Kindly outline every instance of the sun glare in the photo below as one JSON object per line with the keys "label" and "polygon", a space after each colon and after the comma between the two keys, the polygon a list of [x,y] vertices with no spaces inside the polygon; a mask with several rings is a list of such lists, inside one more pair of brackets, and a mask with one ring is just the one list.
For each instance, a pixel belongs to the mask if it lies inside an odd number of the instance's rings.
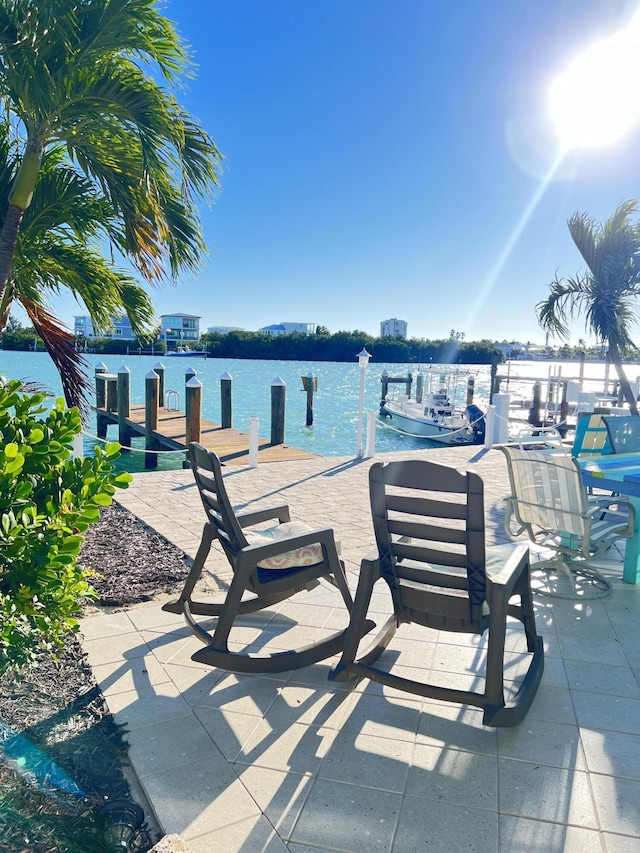
{"label": "sun glare", "polygon": [[640,98],[637,91],[640,74],[640,11],[624,30],[595,43],[574,59],[563,74],[552,83],[549,96],[550,114],[564,148],[607,146],[619,141],[640,117]]}

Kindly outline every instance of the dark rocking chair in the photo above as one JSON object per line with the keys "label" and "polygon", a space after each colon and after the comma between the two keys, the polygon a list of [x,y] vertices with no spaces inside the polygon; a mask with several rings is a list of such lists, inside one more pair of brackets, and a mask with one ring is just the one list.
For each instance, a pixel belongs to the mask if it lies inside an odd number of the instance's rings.
{"label": "dark rocking chair", "polygon": [[[315,588],[322,577],[338,588],[350,613],[353,603],[346,579],[344,565],[339,558],[333,530],[329,528],[316,529],[291,521],[288,506],[282,505],[267,509],[236,514],[229,503],[218,457],[195,442],[189,445],[189,456],[195,479],[207,517],[198,551],[179,599],[162,607],[166,611],[183,614],[191,630],[206,646],[192,656],[193,660],[232,671],[257,673],[278,672],[307,666],[339,653],[343,648],[346,628],[304,648],[259,655],[229,650],[229,634],[237,617],[272,606],[302,590]],[[219,603],[196,601],[191,598],[215,539],[220,543],[233,569],[233,578],[224,601]],[[213,635],[195,620],[194,615],[218,617]],[[278,525],[268,530],[245,530],[255,525],[275,519]],[[374,623],[367,623],[368,631]]]}
{"label": "dark rocking chair", "polygon": [[[527,545],[486,547],[482,479],[473,472],[463,473],[453,468],[422,460],[373,464],[370,470],[370,497],[378,551],[363,559],[349,631],[340,662],[333,669],[329,678],[345,681],[350,675],[363,676],[392,687],[426,697],[484,708],[483,723],[492,726],[515,726],[523,719],[535,695],[544,667],[542,639],[536,633],[530,581]],[[482,635],[488,629],[484,692],[454,689],[403,678],[375,665],[400,623],[416,623],[433,629]],[[505,701],[503,668],[506,626],[508,615],[523,623],[529,657],[528,668],[515,697]],[[381,578],[388,584],[393,601],[394,613],[358,658],[358,650],[374,585]],[[511,602],[516,595],[520,603]]]}

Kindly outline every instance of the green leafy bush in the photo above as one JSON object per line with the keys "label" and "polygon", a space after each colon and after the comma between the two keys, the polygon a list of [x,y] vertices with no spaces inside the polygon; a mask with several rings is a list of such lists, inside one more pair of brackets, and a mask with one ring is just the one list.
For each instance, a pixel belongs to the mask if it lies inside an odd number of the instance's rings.
{"label": "green leafy bush", "polygon": [[72,459],[73,439],[82,429],[80,413],[76,408],[67,409],[62,399],[56,400],[54,408],[47,412],[45,393],[28,393],[19,381],[0,379],[0,672],[35,663],[38,654],[44,650],[53,653],[62,647],[66,633],[77,630],[81,599],[95,597],[88,579],[90,574],[77,562],[86,529],[99,518],[99,508],[110,504],[116,488],[126,488],[132,477],[127,473],[115,473],[112,461],[120,455],[118,443],[107,444],[103,450],[97,447],[93,458]]}

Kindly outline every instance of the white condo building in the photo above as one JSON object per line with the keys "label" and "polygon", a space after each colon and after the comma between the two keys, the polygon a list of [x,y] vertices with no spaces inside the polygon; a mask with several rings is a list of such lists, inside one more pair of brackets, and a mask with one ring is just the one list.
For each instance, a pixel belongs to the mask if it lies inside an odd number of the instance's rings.
{"label": "white condo building", "polygon": [[406,321],[393,318],[382,321],[380,325],[380,337],[407,338],[407,333],[408,325]]}

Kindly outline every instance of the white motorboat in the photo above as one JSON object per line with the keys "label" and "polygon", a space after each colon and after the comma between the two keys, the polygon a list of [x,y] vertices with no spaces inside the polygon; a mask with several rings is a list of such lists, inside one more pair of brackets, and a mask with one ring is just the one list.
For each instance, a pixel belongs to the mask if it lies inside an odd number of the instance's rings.
{"label": "white motorboat", "polygon": [[[483,442],[485,425],[484,414],[477,406],[457,407],[450,402],[455,393],[455,389],[449,386],[453,378],[450,374],[424,374],[428,383],[419,400],[412,399],[407,395],[398,395],[386,398],[381,402],[380,413],[387,421],[385,425],[405,434],[430,440],[449,445],[463,445]],[[431,387],[435,380],[435,387]]]}
{"label": "white motorboat", "polygon": [[205,350],[200,351],[190,350],[183,347],[178,348],[173,350],[169,350],[164,354],[168,357],[207,357],[207,351]]}

